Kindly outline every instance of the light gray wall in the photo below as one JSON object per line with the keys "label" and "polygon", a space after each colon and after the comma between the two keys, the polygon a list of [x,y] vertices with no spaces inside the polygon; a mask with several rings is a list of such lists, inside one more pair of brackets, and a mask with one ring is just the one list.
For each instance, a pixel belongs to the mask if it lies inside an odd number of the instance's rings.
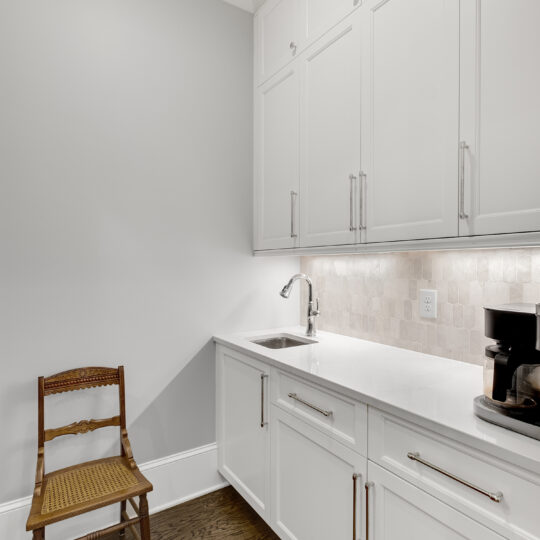
{"label": "light gray wall", "polygon": [[[285,302],[277,294],[286,279],[300,267],[297,259],[258,259],[251,257],[252,15],[217,0],[0,0],[0,434],[0,502],[31,494],[36,450],[36,377],[81,365],[126,365],[128,417],[136,456],[139,463],[214,441],[214,389],[212,333],[298,323],[298,298]],[[52,398],[48,425],[106,413],[115,403],[109,388],[89,392],[94,411],[80,416],[83,393]],[[60,458],[61,441],[51,443],[47,464],[51,469],[83,456],[96,433],[66,440],[69,458]],[[99,453],[112,450],[110,441],[99,443]]]}

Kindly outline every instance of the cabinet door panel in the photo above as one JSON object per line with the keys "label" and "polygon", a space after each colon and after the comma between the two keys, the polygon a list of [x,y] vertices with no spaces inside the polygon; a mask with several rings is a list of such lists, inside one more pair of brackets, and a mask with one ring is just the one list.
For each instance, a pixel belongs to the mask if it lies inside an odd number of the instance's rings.
{"label": "cabinet door panel", "polygon": [[[262,517],[266,517],[269,461],[268,426],[261,427],[261,375],[267,375],[265,365],[224,348],[219,348],[217,356],[217,393],[218,461],[220,471]],[[267,379],[263,378],[262,384],[267,385]]]}
{"label": "cabinet door panel", "polygon": [[302,62],[301,107],[301,147],[302,163],[300,196],[301,212],[301,246],[345,244],[355,243],[358,239],[358,180],[360,160],[360,33],[357,18],[351,18],[343,25],[334,30],[307,52]]}
{"label": "cabinet door panel", "polygon": [[272,463],[273,468],[272,481],[273,521],[275,529],[282,538],[293,540],[350,540],[353,530],[353,473],[362,474],[357,480],[356,537],[359,540],[364,538],[363,532],[365,528],[362,512],[364,498],[362,486],[365,481],[366,459],[274,406],[272,406],[272,444],[273,448]]}
{"label": "cabinet door panel", "polygon": [[297,70],[293,67],[280,73],[257,91],[256,102],[255,192],[256,204],[256,249],[274,249],[296,247],[296,238],[292,233],[297,234],[298,219],[297,206],[298,202],[296,196],[292,201],[295,205],[294,210],[291,206],[291,190],[298,194],[299,178],[299,91]]}
{"label": "cabinet door panel", "polygon": [[305,38],[309,44],[330,29],[360,4],[360,0],[302,0],[302,20],[305,26]]}
{"label": "cabinet door panel", "polygon": [[458,231],[457,203],[458,187],[457,176],[459,112],[459,0],[386,0],[371,0],[368,5],[368,14],[364,18],[366,43],[364,47],[364,98],[368,114],[362,117],[364,141],[362,167],[367,175],[367,241],[372,242],[456,236]]}
{"label": "cabinet door panel", "polygon": [[464,159],[466,180],[465,191],[466,212],[470,218],[460,220],[460,233],[476,235],[540,230],[540,63],[537,55],[540,50],[540,3],[536,0],[476,0],[464,3],[462,15],[462,138],[469,148],[465,152]]}
{"label": "cabinet door panel", "polygon": [[258,76],[260,84],[277,72],[294,58],[296,51],[290,47],[291,42],[295,42],[298,48],[300,36],[298,0],[270,0],[260,9],[256,16],[258,66],[259,70]]}
{"label": "cabinet door panel", "polygon": [[369,461],[368,470],[369,481],[373,484],[370,490],[370,504],[372,508],[370,524],[370,540],[433,540],[504,540],[500,536],[396,476]]}

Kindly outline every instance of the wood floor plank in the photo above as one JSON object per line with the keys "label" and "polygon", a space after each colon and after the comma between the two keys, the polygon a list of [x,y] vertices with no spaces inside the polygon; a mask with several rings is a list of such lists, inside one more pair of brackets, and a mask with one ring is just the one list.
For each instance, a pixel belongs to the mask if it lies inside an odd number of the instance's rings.
{"label": "wood floor plank", "polygon": [[[232,487],[228,487],[151,516],[151,528],[152,540],[260,540],[277,540],[279,539],[258,515]],[[111,535],[105,540],[118,540],[118,535]],[[130,532],[126,531],[126,540],[133,540]]]}

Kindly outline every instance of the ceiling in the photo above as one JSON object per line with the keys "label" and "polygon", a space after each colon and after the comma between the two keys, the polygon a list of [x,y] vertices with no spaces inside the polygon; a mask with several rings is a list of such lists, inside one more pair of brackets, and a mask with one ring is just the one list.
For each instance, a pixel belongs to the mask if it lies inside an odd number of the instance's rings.
{"label": "ceiling", "polygon": [[254,13],[264,2],[264,0],[223,0],[226,2],[244,10]]}

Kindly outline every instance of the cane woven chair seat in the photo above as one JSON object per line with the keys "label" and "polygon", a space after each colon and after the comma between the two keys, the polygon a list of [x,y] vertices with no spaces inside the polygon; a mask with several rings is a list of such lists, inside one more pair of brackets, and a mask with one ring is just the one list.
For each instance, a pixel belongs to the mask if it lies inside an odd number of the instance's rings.
{"label": "cane woven chair seat", "polygon": [[138,470],[131,470],[128,461],[122,457],[113,457],[81,464],[52,472],[44,476],[44,488],[41,495],[34,499],[29,520],[33,528],[63,520],[77,514],[79,510],[83,508],[87,511],[109,505],[123,500],[127,497],[134,497],[151,490],[151,485]]}
{"label": "cane woven chair seat", "polygon": [[46,514],[71,507],[77,504],[88,503],[103,496],[107,496],[137,485],[137,479],[125,464],[120,460],[114,460],[89,464],[52,475],[47,479],[41,513]]}

